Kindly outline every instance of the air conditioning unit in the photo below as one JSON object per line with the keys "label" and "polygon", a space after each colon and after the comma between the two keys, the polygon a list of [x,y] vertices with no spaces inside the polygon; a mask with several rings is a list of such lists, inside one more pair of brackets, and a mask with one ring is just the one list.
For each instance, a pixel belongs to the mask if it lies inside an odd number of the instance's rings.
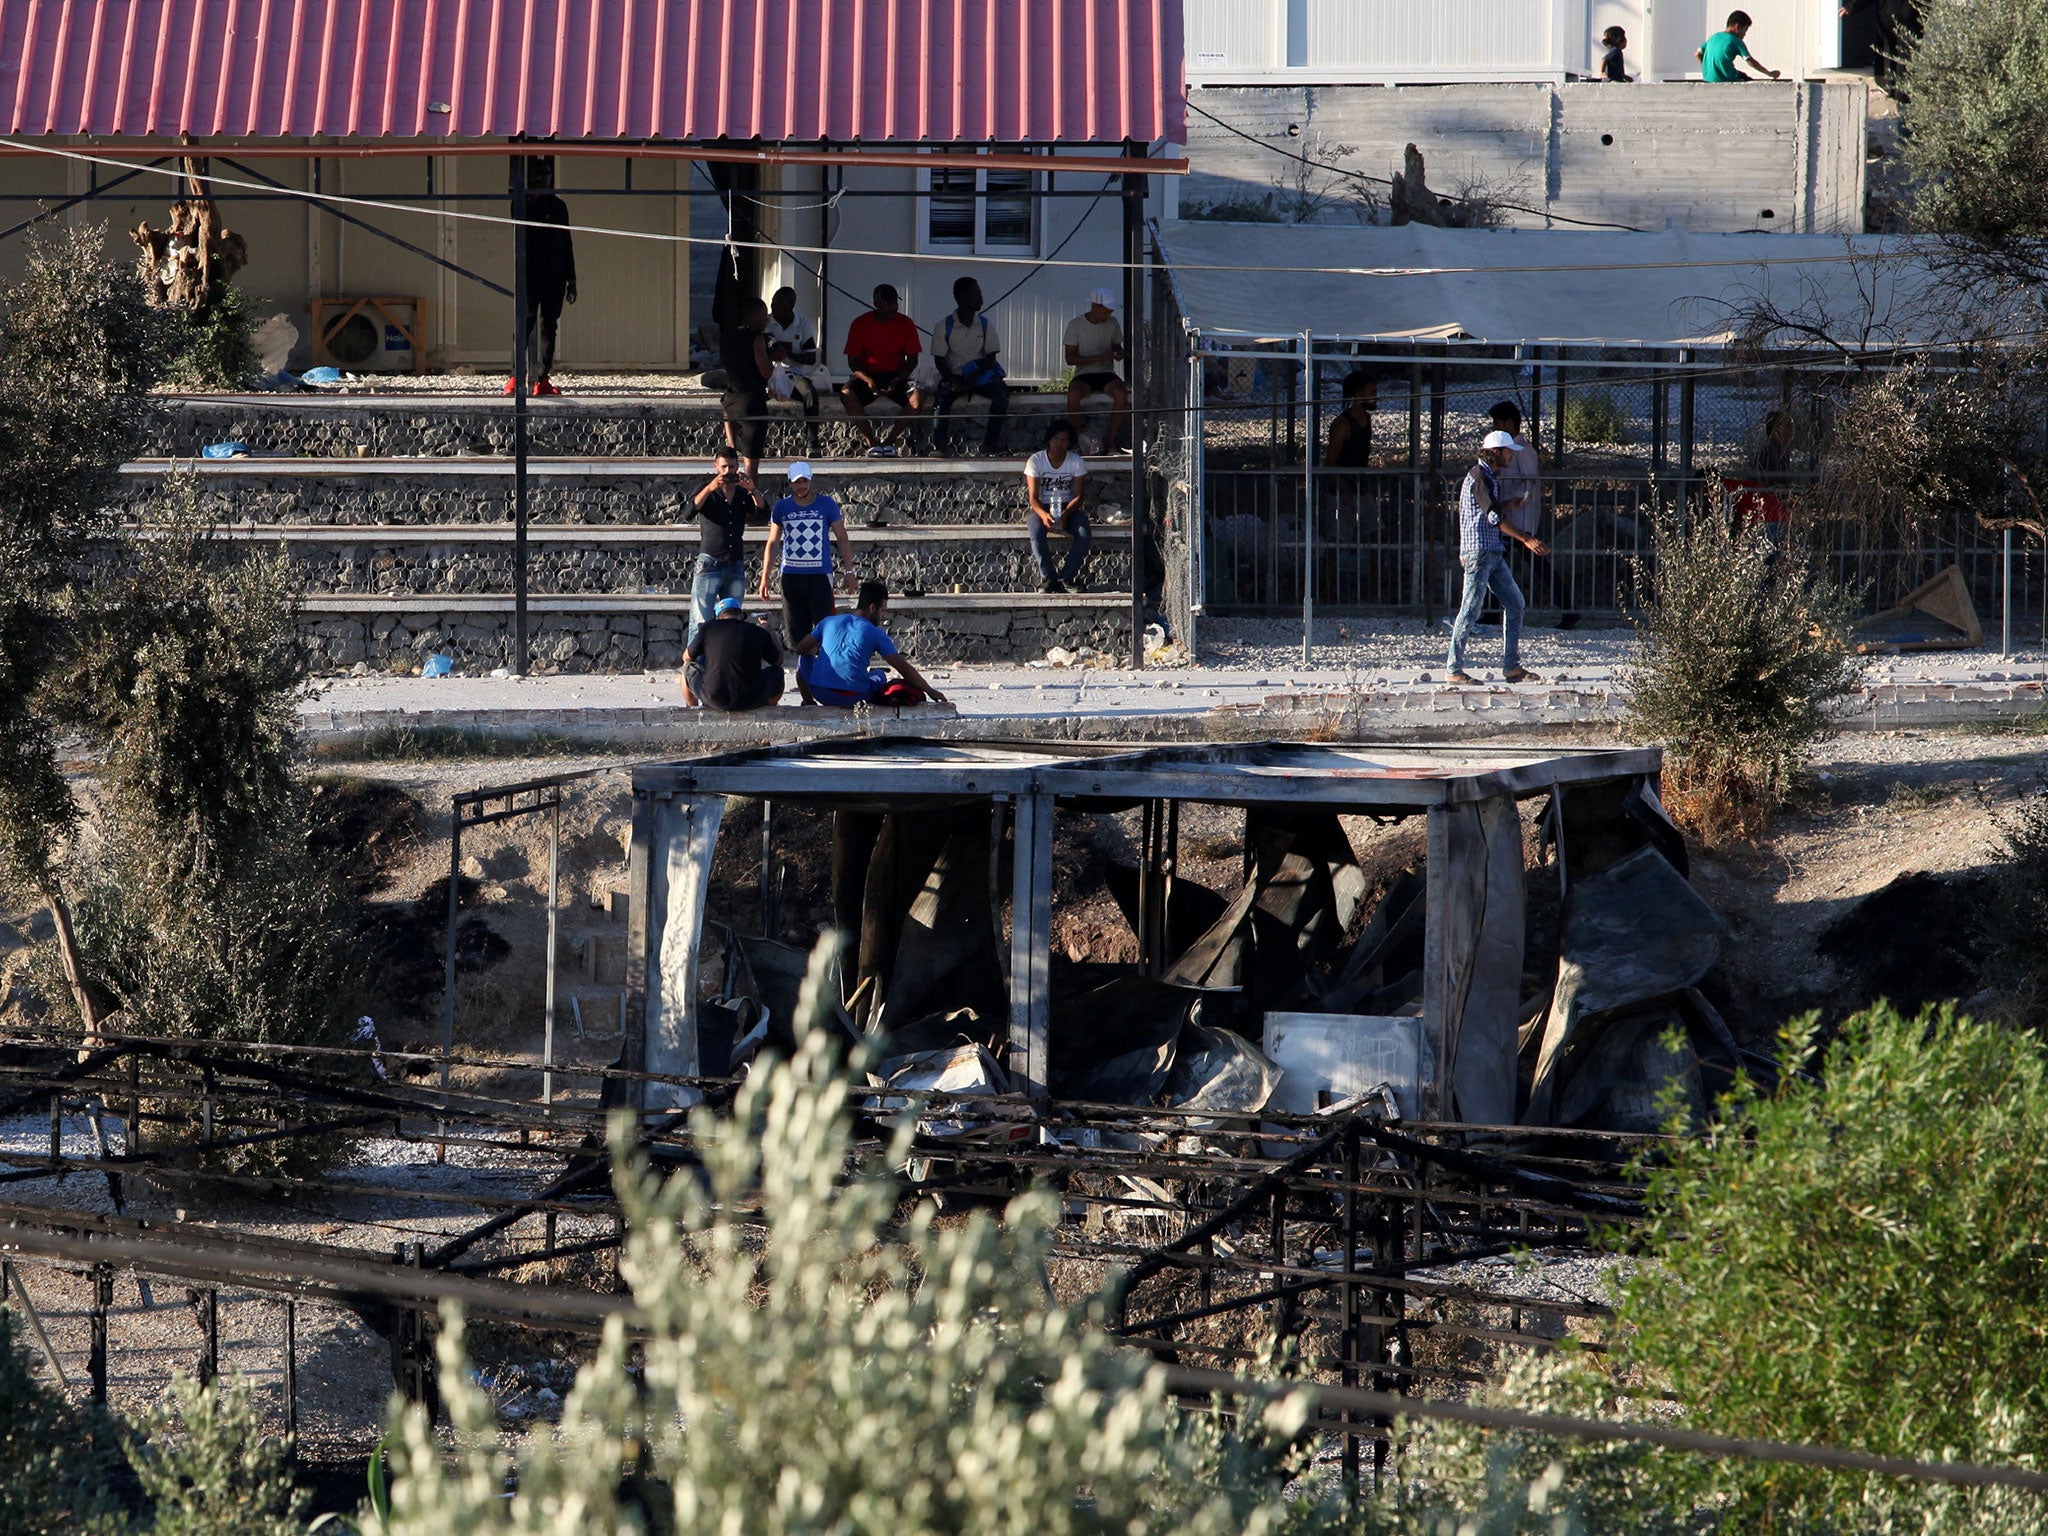
{"label": "air conditioning unit", "polygon": [[346,297],[314,300],[312,307],[314,320],[313,350],[315,363],[327,364],[352,372],[421,372],[424,367],[423,340],[424,300],[407,297]]}

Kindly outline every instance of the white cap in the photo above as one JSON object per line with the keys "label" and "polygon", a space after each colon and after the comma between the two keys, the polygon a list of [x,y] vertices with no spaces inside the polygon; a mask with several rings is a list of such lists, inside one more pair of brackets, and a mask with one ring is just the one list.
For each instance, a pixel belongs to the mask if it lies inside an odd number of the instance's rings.
{"label": "white cap", "polygon": [[799,460],[790,462],[788,467],[786,477],[788,481],[807,480],[813,478],[812,466],[806,461]]}
{"label": "white cap", "polygon": [[1487,434],[1482,443],[1482,449],[1514,449],[1517,445],[1512,435],[1504,431],[1497,430]]}
{"label": "white cap", "polygon": [[1116,297],[1112,291],[1106,288],[1098,287],[1091,292],[1089,296],[1091,305],[1098,305],[1111,310],[1118,309],[1118,303]]}

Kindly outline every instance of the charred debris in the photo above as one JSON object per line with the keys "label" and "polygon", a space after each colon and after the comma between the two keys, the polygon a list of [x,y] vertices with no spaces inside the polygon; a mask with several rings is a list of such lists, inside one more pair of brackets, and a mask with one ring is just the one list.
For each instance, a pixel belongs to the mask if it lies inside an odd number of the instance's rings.
{"label": "charred debris", "polygon": [[[640,1075],[643,1110],[673,1111],[695,1096],[673,1079],[728,1078],[765,1047],[790,1045],[807,953],[773,937],[778,840],[800,816],[828,824],[831,921],[845,937],[831,1010],[849,1045],[865,1044],[871,1112],[903,1111],[914,1093],[1009,1102],[1005,1115],[922,1112],[927,1136],[1062,1141],[1050,1105],[1146,1106],[1185,1117],[1310,1116],[1340,1109],[1387,1121],[1641,1133],[1664,1130],[1673,1096],[1702,1115],[1745,1058],[1700,985],[1719,962],[1727,930],[1688,882],[1685,846],[1657,799],[1661,753],[1643,749],[1572,751],[1266,743],[1122,750],[1075,744],[965,743],[893,738],[730,753],[636,770],[624,1070]],[[1135,943],[1134,964],[1072,966],[1053,944],[1053,828],[1063,818],[1107,814],[1133,822],[1137,862],[1110,866],[1106,881]],[[730,802],[760,801],[762,913],[714,901],[711,871]],[[1183,874],[1183,813],[1240,818],[1241,873],[1232,889]],[[1420,819],[1422,857],[1391,874],[1369,875],[1360,851]]]}

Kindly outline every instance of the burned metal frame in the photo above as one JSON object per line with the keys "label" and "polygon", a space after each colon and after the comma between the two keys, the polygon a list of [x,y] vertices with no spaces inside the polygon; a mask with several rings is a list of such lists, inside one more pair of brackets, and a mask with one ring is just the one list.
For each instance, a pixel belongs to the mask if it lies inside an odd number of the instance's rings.
{"label": "burned metal frame", "polygon": [[450,866],[444,952],[444,984],[441,1087],[448,1089],[453,1055],[457,959],[457,932],[463,831],[544,812],[550,815],[546,949],[544,961],[544,1033],[542,1105],[552,1106],[555,1046],[560,822],[563,787],[615,770],[601,767],[457,793],[451,799]]}
{"label": "burned metal frame", "polygon": [[[1061,806],[1141,805],[1147,826],[1140,876],[1140,967],[1156,963],[1176,852],[1165,830],[1182,802],[1402,817],[1421,814],[1428,821],[1427,932],[1438,937],[1450,927],[1452,866],[1488,856],[1453,824],[1454,816],[1580,785],[1631,781],[1655,784],[1663,761],[1657,749],[1605,749],[1556,754],[1499,746],[1449,749],[1298,743],[1170,746],[1138,751],[1060,743],[952,742],[893,738],[742,751],[635,770],[634,851],[629,874],[634,929],[629,940],[627,1062],[650,1074],[695,1074],[697,1001],[694,964],[703,929],[710,866],[726,796],[843,807],[983,802],[1009,824],[1012,861],[1008,1039],[1010,1072],[1042,1098],[1049,1085],[1052,824]],[[1424,969],[1422,1028],[1427,1119],[1450,1117],[1457,1036],[1471,973],[1435,939]]]}

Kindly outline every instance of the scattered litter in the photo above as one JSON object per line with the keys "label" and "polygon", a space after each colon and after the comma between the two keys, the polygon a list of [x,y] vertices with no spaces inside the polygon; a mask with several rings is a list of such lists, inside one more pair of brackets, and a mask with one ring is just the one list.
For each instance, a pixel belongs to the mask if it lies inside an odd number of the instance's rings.
{"label": "scattered litter", "polygon": [[249,456],[251,451],[247,443],[239,440],[230,440],[206,445],[201,450],[201,457],[211,460],[222,460]]}
{"label": "scattered litter", "polygon": [[503,679],[512,676],[510,669],[503,667],[493,668],[488,676],[494,679]]}
{"label": "scattered litter", "polygon": [[300,376],[300,383],[312,387],[335,386],[343,383],[343,375],[339,369],[328,365],[322,365],[305,370]]}
{"label": "scattered litter", "polygon": [[445,653],[436,653],[429,656],[422,667],[420,675],[424,678],[439,678],[451,676],[454,672],[455,662],[453,657]]}
{"label": "scattered litter", "polygon": [[1852,650],[1859,655],[1974,648],[1983,645],[1983,630],[1959,566],[1952,565],[1906,595],[1900,603],[1854,625]]}
{"label": "scattered litter", "polygon": [[1073,666],[1078,659],[1075,653],[1064,647],[1056,646],[1049,649],[1044,659],[1050,666],[1063,668]]}

